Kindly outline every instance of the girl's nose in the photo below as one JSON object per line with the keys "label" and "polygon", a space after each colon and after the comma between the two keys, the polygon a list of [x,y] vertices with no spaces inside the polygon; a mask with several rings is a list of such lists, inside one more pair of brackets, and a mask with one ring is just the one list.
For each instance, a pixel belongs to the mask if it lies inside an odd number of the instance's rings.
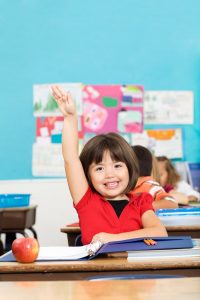
{"label": "girl's nose", "polygon": [[108,167],[107,169],[106,167],[106,172],[105,173],[106,177],[110,178],[114,177],[114,172],[112,167]]}

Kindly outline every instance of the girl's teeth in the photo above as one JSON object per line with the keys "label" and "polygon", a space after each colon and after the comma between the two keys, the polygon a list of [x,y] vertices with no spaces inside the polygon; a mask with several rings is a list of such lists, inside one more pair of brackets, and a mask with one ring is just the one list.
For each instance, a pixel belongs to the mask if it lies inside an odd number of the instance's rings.
{"label": "girl's teeth", "polygon": [[115,188],[117,186],[117,182],[110,182],[112,183],[108,183],[106,184],[108,188]]}

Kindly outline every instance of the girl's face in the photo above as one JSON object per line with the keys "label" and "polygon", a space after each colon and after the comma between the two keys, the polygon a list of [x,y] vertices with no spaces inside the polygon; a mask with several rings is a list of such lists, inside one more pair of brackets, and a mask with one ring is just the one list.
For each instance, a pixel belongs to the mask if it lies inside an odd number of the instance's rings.
{"label": "girl's face", "polygon": [[162,186],[165,186],[167,184],[168,180],[168,173],[165,166],[165,162],[163,161],[158,161],[158,168],[160,176],[160,182]]}
{"label": "girl's face", "polygon": [[128,169],[125,163],[121,162],[113,161],[111,158],[109,151],[106,151],[103,156],[103,161],[97,164],[93,162],[89,168],[89,176],[93,186],[96,191],[100,194],[106,199],[111,200],[118,200],[129,199],[123,192],[127,186],[129,181],[129,176]]}

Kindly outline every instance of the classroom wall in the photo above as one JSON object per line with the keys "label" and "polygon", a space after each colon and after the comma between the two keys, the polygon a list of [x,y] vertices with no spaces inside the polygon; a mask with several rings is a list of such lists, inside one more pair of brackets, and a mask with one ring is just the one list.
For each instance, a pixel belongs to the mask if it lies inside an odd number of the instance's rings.
{"label": "classroom wall", "polygon": [[199,16],[200,6],[199,0],[170,0],[166,1],[154,0],[103,0],[99,1],[87,0],[60,0],[56,1],[48,0],[20,0],[6,1],[0,0],[0,98],[1,102],[0,117],[0,134],[1,138],[0,165],[0,179],[33,179],[31,170],[32,158],[32,145],[35,140],[35,120],[33,116],[32,97],[32,84],[63,82],[80,82],[98,84],[126,83],[143,84],[146,90],[193,90],[195,97],[195,124],[183,126],[184,148],[184,159],[196,162],[200,162],[200,119],[198,115],[200,108],[200,74],[199,70],[200,60],[200,43],[199,36],[200,20]]}
{"label": "classroom wall", "polygon": [[73,207],[66,202],[64,182],[59,188],[44,179],[35,182],[31,172],[32,162],[32,146],[35,140],[35,120],[33,116],[32,91],[33,84],[64,82],[83,82],[89,84],[114,84],[129,83],[144,85],[145,90],[193,90],[195,100],[195,123],[191,125],[179,126],[183,128],[184,148],[184,159],[193,162],[200,162],[200,118],[198,117],[200,109],[200,41],[199,36],[200,20],[199,16],[200,6],[200,0],[170,0],[166,1],[156,0],[103,0],[99,1],[89,0],[18,0],[8,1],[0,0],[0,138],[0,193],[31,191],[34,195],[35,200],[38,205],[37,229],[43,244],[62,244],[64,237],[57,231],[62,225],[75,218]]}

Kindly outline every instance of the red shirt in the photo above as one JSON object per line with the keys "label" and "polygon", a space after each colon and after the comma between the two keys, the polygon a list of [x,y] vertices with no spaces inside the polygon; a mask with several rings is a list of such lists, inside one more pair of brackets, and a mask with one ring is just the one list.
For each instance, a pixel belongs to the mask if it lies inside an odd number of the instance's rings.
{"label": "red shirt", "polygon": [[97,193],[88,188],[87,192],[75,207],[78,214],[82,237],[82,244],[89,244],[95,234],[102,232],[110,233],[115,234],[137,230],[143,228],[141,218],[144,212],[148,210],[153,210],[152,203],[153,199],[151,195],[147,193],[142,193],[138,195],[129,195],[129,202],[122,212],[119,218],[117,216],[111,204],[101,196]]}

